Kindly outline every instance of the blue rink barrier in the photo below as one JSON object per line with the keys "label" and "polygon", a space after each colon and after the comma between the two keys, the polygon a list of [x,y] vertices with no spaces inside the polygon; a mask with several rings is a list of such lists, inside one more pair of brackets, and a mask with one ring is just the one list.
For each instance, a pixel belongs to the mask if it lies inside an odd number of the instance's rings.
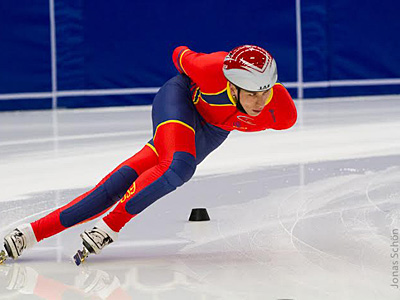
{"label": "blue rink barrier", "polygon": [[[0,110],[9,110],[115,106],[150,104],[157,88],[176,74],[171,58],[172,51],[176,46],[185,45],[198,52],[228,51],[239,44],[256,44],[269,50],[277,60],[280,81],[287,84],[293,97],[298,98],[334,97],[368,95],[400,94],[400,21],[397,15],[400,8],[399,1],[389,0],[390,4],[381,5],[377,0],[363,1],[328,0],[324,1],[306,0],[255,2],[249,5],[244,1],[219,1],[173,2],[149,0],[145,2],[123,0],[112,3],[108,1],[48,0],[21,1],[3,1],[0,5],[0,11],[5,12],[0,19]],[[81,90],[87,93],[74,93]]]}

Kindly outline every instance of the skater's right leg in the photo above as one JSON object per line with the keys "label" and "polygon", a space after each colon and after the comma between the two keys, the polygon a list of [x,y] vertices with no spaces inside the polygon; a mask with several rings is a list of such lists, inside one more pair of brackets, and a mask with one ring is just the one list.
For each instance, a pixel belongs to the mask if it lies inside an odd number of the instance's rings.
{"label": "skater's right leg", "polygon": [[4,242],[8,255],[14,259],[18,257],[25,248],[29,248],[43,239],[54,235],[72,226],[94,219],[112,207],[116,202],[122,198],[127,190],[140,174],[158,163],[158,155],[155,150],[153,145],[147,144],[144,148],[132,157],[122,163],[103,179],[90,191],[78,197],[69,203],[59,208],[42,218],[29,224],[24,224],[18,227],[5,237]]}
{"label": "skater's right leg", "polygon": [[19,257],[24,249],[32,247],[37,241],[31,226],[30,224],[22,224],[12,231],[12,232],[5,236],[4,241],[4,247],[9,257],[15,259]]}
{"label": "skater's right leg", "polygon": [[158,163],[158,156],[148,143],[142,150],[129,159],[122,163],[103,179],[90,191],[80,196],[64,206],[56,210],[44,217],[32,223],[31,224],[36,237],[37,241],[50,237],[70,227],[93,219],[97,217],[113,206],[116,202],[122,198],[127,190],[141,173]]}

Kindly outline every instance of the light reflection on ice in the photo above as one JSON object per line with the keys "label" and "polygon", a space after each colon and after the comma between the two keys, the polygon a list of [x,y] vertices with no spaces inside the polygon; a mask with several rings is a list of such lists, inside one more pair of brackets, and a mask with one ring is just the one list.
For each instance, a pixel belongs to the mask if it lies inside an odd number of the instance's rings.
{"label": "light reflection on ice", "polygon": [[[84,268],[76,268],[70,261],[71,254],[80,247],[79,233],[91,223],[78,226],[42,243],[27,253],[16,263],[12,262],[0,267],[1,296],[18,298],[22,293],[46,298],[45,291],[67,299],[98,297],[105,299],[141,298],[164,299],[398,299],[399,290],[390,286],[393,278],[390,242],[393,230],[400,227],[400,111],[399,98],[386,98],[382,100],[357,101],[307,101],[303,103],[302,125],[284,132],[235,133],[199,167],[196,176],[182,188],[158,201],[127,225],[121,233],[119,242],[111,246],[99,256],[91,257]],[[2,235],[23,220],[30,221],[69,201],[94,185],[121,161],[134,153],[150,138],[150,109],[127,109],[117,110],[60,111],[57,116],[57,137],[53,129],[54,119],[49,112],[15,113],[0,114],[0,203],[0,230]],[[207,207],[212,221],[203,223],[189,223],[187,219],[192,207]]]}

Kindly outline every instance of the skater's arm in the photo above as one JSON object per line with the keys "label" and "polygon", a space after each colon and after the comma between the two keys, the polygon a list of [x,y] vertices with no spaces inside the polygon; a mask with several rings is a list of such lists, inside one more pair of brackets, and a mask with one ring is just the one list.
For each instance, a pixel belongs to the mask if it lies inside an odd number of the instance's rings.
{"label": "skater's arm", "polygon": [[[173,53],[173,61],[177,70],[181,73],[185,74],[191,78],[194,82],[202,88],[203,92],[207,92],[207,89],[216,84],[209,84],[214,81],[220,81],[216,78],[224,78],[223,74],[222,65],[227,52],[216,52],[208,54],[202,53],[198,53],[191,50],[185,46],[180,46],[175,49]],[[226,85],[226,82],[223,83]]]}
{"label": "skater's arm", "polygon": [[271,127],[271,129],[282,130],[290,128],[296,123],[297,117],[297,111],[293,100],[289,93],[286,89],[282,84],[279,83],[274,86],[273,91],[274,94],[271,103],[271,107],[269,110],[272,115],[274,122]]}

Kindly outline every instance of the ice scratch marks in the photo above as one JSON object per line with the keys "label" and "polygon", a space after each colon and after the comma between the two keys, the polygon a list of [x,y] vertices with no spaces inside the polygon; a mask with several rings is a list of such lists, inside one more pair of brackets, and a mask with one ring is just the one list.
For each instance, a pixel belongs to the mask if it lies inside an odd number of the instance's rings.
{"label": "ice scratch marks", "polygon": [[338,259],[347,263],[355,265],[364,270],[370,257],[377,254],[383,241],[387,238],[385,234],[388,225],[384,218],[389,218],[392,223],[400,217],[400,195],[399,191],[400,173],[399,167],[392,167],[385,170],[361,174],[347,175],[317,181],[298,188],[280,202],[277,215],[279,223],[290,239],[291,246],[301,254],[312,253],[318,256],[331,259]]}
{"label": "ice scratch marks", "polygon": [[330,254],[326,252],[320,250],[307,243],[303,240],[295,236],[294,233],[295,228],[299,222],[299,221],[303,219],[307,211],[305,211],[300,217],[300,211],[303,206],[307,205],[308,201],[309,202],[313,200],[306,201],[305,203],[303,198],[303,204],[302,202],[295,212],[295,216],[293,224],[289,228],[283,223],[291,220],[283,217],[283,210],[282,208],[284,204],[292,204],[287,202],[291,199],[297,199],[299,198],[294,196],[304,192],[300,190],[303,188],[299,187],[298,189],[284,199],[281,203],[278,208],[278,220],[280,225],[287,234],[289,235],[291,243],[293,247],[296,251],[300,253],[304,253],[306,251],[299,249],[296,245],[295,241],[307,247],[312,251],[307,252],[311,254],[316,254],[321,257],[327,256],[336,259],[341,259],[338,257]]}
{"label": "ice scratch marks", "polygon": [[[382,172],[378,173],[370,180],[365,192],[366,199],[371,205],[385,217],[386,227],[390,229],[400,227],[400,166],[393,166]],[[386,238],[388,235],[385,235]]]}

